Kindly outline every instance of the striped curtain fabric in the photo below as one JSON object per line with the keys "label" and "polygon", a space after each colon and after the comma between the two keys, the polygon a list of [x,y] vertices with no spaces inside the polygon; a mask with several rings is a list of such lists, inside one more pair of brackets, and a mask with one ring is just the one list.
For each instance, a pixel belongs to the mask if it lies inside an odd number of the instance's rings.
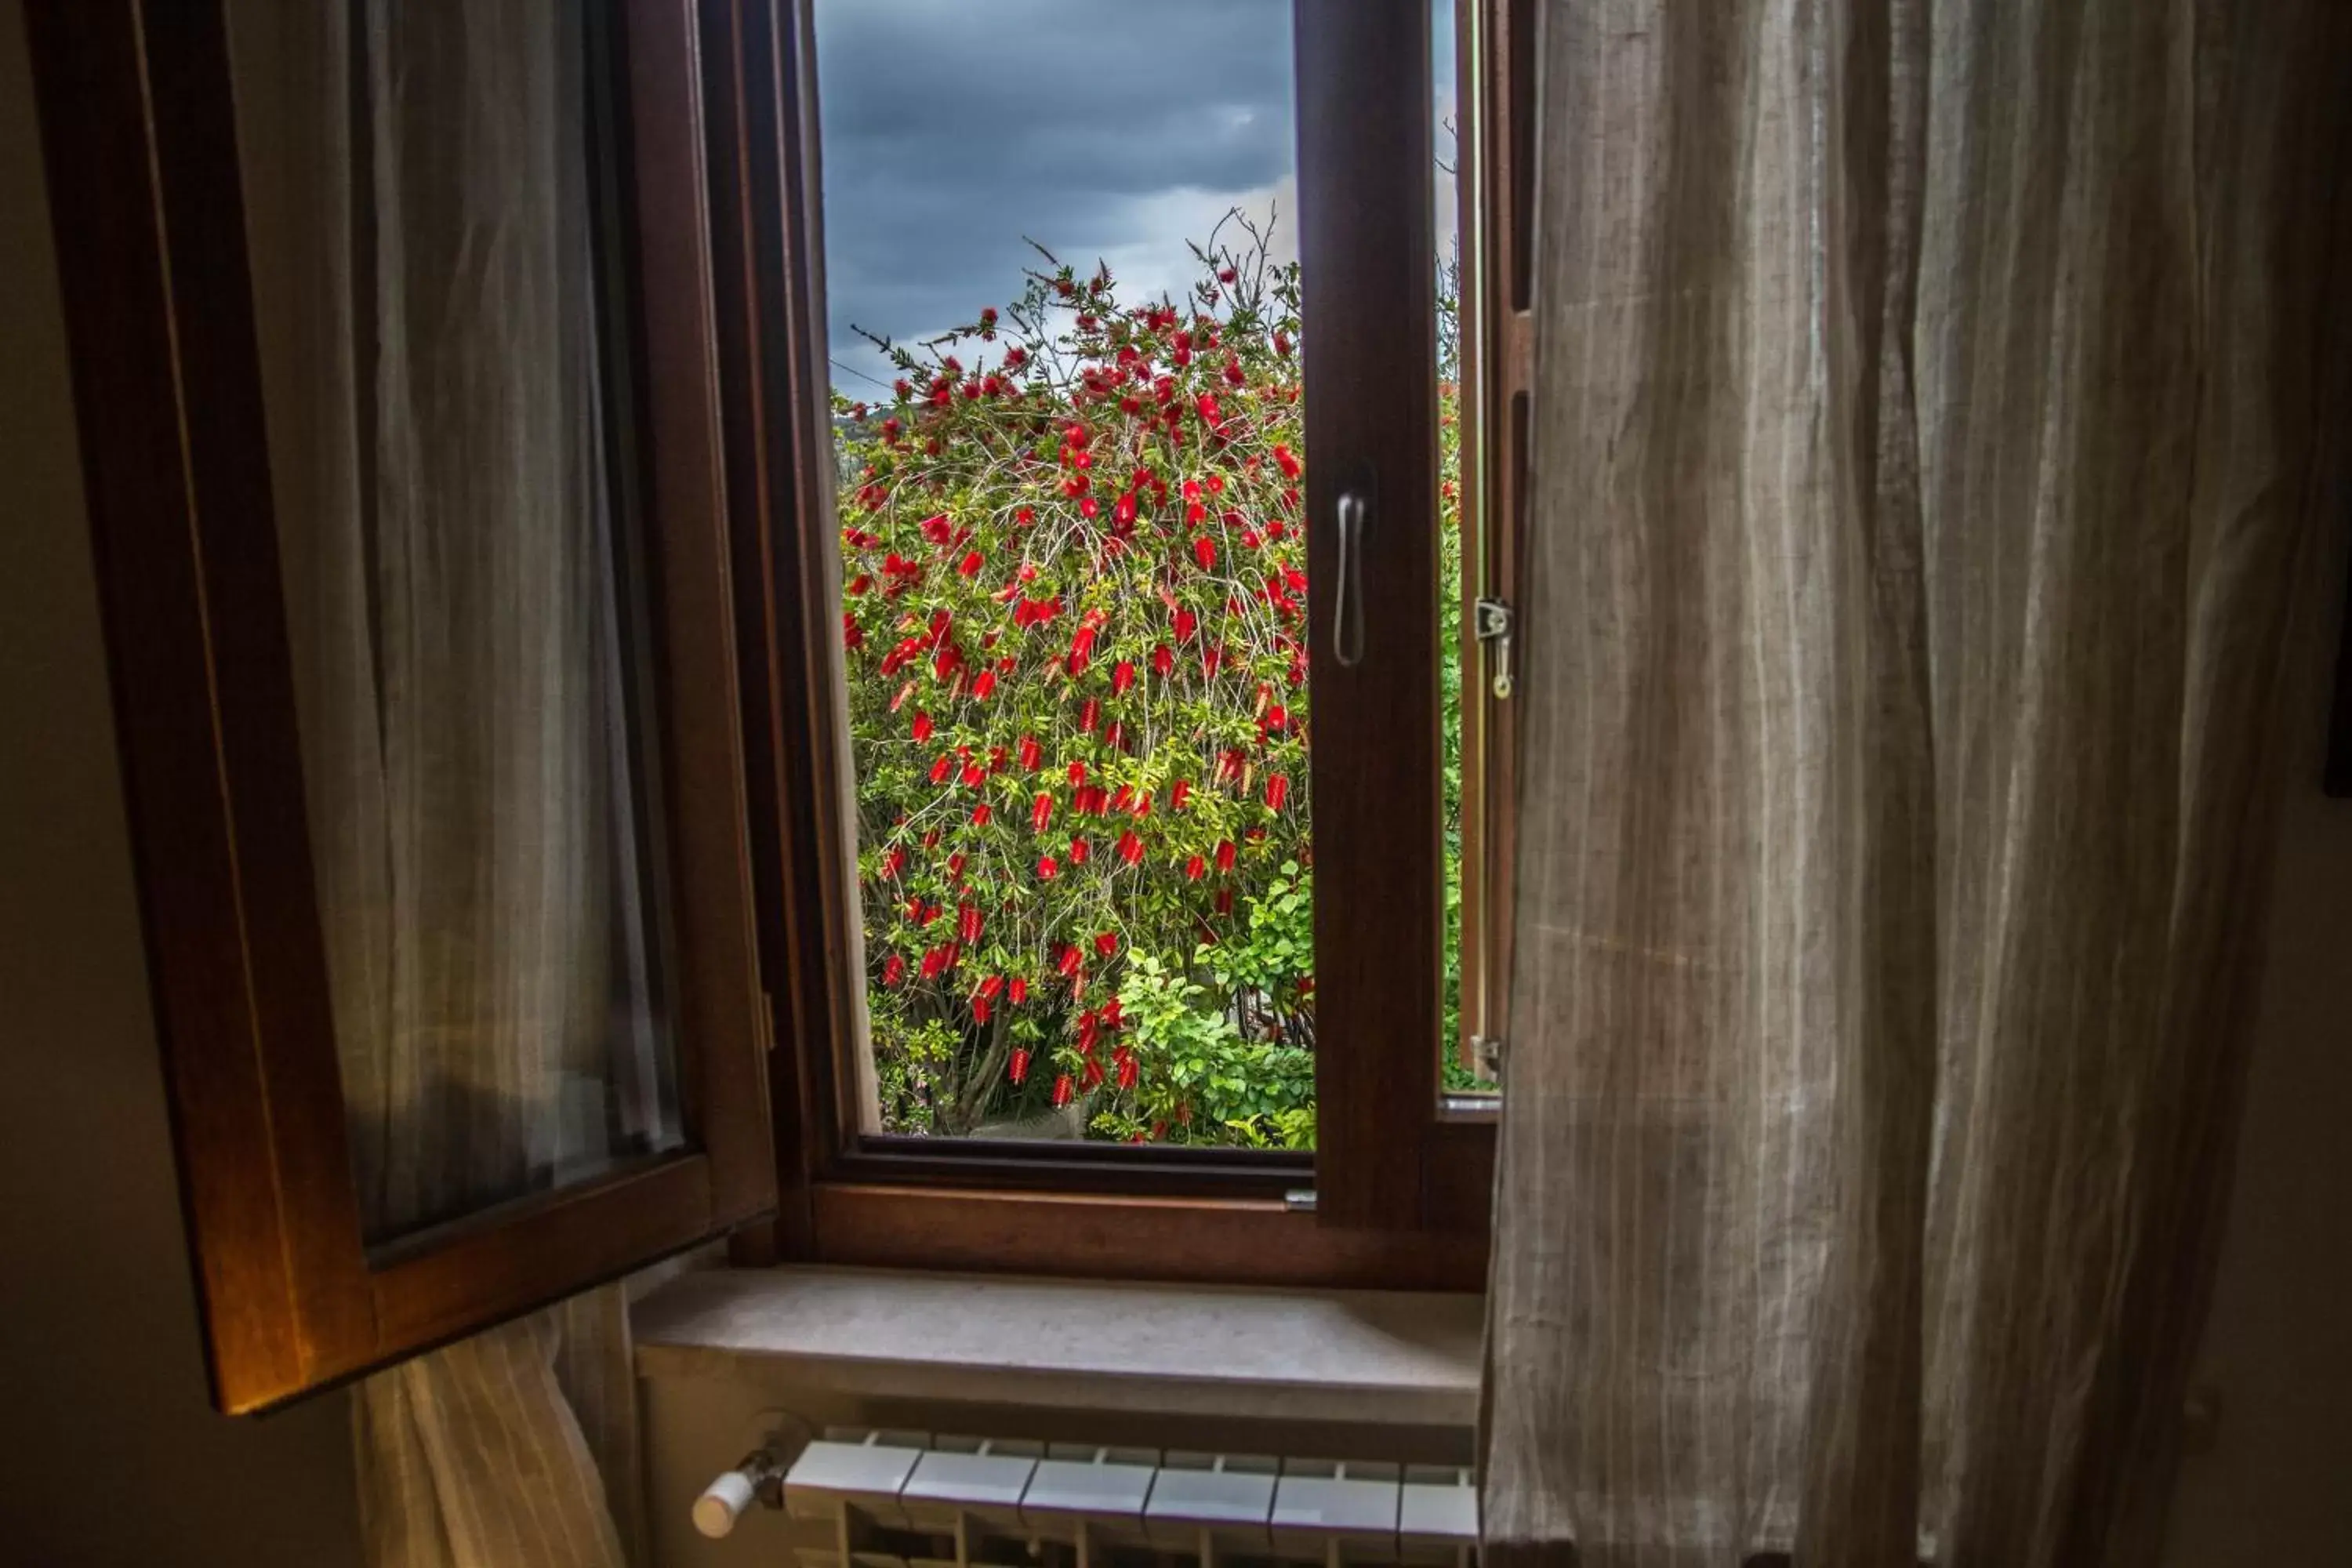
{"label": "striped curtain fabric", "polygon": [[1910,1563],[2025,1568],[2153,1563],[2231,1150],[2272,807],[2284,625],[2318,525],[2340,516],[2352,247],[2342,172],[2352,164],[2352,7],[2323,0],[1552,0],[1539,5],[1536,365],[1513,1047],[1501,1138],[1486,1416],[1484,1523],[1494,1563],[1729,1568],[1769,1552],[1809,1568]]}

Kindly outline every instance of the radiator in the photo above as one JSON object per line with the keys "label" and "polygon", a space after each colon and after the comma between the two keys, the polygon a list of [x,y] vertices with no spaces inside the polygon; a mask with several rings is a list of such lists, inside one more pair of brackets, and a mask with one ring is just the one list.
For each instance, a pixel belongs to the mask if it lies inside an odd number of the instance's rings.
{"label": "radiator", "polygon": [[1477,1541],[1476,1493],[1467,1471],[1453,1468],[1116,1447],[885,1431],[830,1429],[785,1465],[764,1448],[711,1484],[696,1504],[695,1523],[706,1535],[726,1535],[741,1511],[756,1501],[784,1511],[798,1568],[1110,1568],[1182,1562],[1214,1568],[1221,1562],[1297,1564],[1396,1563],[1471,1568]]}

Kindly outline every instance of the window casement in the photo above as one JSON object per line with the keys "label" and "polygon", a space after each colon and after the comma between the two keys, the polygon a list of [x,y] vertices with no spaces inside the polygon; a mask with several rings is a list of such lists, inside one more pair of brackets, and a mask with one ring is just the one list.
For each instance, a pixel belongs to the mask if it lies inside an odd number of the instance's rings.
{"label": "window casement", "polygon": [[[578,653],[603,705],[577,730],[597,793],[596,878],[631,913],[579,935],[612,1014],[568,1027],[586,1051],[550,1099],[578,1147],[445,1201],[387,1205],[353,1065],[341,820],[323,806],[311,608],[289,584],[330,545],[290,491],[281,291],[272,223],[299,221],[268,175],[236,80],[241,17],[219,0],[163,7],[113,1],[27,7],[143,920],[215,1397],[226,1410],[267,1408],[722,1236],[738,1263],[801,1260],[1307,1285],[1475,1289],[1483,1281],[1496,1098],[1477,1043],[1503,1037],[1513,725],[1477,603],[1509,601],[1525,374],[1522,159],[1526,0],[1463,0],[1433,18],[1455,37],[1457,121],[1433,123],[1430,0],[1294,0],[1305,604],[1297,622],[1311,715],[1313,1149],[919,1137],[880,1127],[868,1047],[870,873],[862,874],[844,599],[815,0],[603,0],[576,13],[581,209],[598,523],[583,537],[599,605]],[[1460,199],[1456,382],[1439,383],[1440,165]],[[1451,575],[1439,526],[1446,411],[1458,410],[1462,570]],[[1448,938],[1447,833],[1460,835],[1460,935]],[[1442,721],[1448,657],[1459,658],[1460,740]],[[1448,944],[1458,939],[1459,1027],[1448,1031]],[[1459,744],[1459,826],[1448,821],[1444,779]],[[351,646],[388,658],[373,624]]]}

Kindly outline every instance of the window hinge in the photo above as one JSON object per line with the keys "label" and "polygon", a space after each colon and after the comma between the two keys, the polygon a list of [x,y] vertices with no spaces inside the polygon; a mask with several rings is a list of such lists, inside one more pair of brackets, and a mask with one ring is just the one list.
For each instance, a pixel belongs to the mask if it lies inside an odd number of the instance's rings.
{"label": "window hinge", "polygon": [[1481,1071],[1492,1081],[1499,1083],[1503,1080],[1506,1042],[1503,1038],[1472,1035],[1470,1042],[1474,1057]]}
{"label": "window hinge", "polygon": [[1284,1194],[1284,1205],[1286,1211],[1295,1213],[1316,1213],[1318,1205],[1316,1190],[1310,1187],[1287,1189]]}
{"label": "window hinge", "polygon": [[1492,669],[1491,690],[1496,700],[1509,700],[1514,689],[1511,657],[1515,616],[1512,606],[1505,600],[1482,596],[1475,601],[1474,628],[1476,640],[1491,648]]}

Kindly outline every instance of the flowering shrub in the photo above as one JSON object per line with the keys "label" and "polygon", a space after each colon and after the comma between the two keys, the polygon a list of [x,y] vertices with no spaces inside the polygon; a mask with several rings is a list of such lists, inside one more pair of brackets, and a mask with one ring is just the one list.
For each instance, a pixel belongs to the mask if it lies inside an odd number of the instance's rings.
{"label": "flowering shrub", "polygon": [[1304,1145],[1313,1141],[1311,867],[1297,275],[1247,229],[1247,244],[1196,247],[1202,271],[1185,302],[1122,307],[1107,269],[1083,277],[1047,256],[1017,300],[915,350],[882,342],[900,374],[887,405],[835,398],[843,463],[844,611],[875,1059],[887,1129],[958,1134],[994,1126],[1038,1131],[1058,1112],[1098,1138]]}

